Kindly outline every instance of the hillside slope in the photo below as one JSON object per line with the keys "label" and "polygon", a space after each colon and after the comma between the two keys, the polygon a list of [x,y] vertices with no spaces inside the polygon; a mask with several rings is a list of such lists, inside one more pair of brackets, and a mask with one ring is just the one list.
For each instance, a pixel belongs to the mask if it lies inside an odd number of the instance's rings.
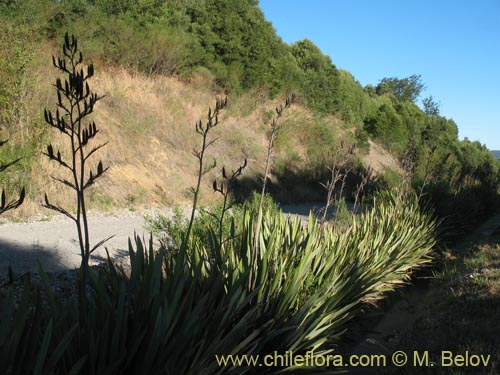
{"label": "hillside slope", "polygon": [[[200,119],[204,122],[209,107],[214,105],[218,93],[211,89],[210,82],[200,75],[184,81],[174,77],[152,76],[130,72],[125,69],[108,66],[96,68],[96,74],[91,84],[94,91],[106,97],[96,104],[94,118],[101,131],[98,137],[100,142],[109,141],[109,144],[97,154],[110,169],[106,175],[90,192],[90,205],[92,209],[105,210],[116,207],[141,208],[187,204],[191,201],[190,189],[195,183],[197,165],[191,151],[199,146],[200,140],[194,130],[194,124]],[[270,100],[254,91],[247,94],[228,98],[229,107],[222,112],[219,125],[213,129],[212,138],[217,139],[207,156],[207,164],[216,159],[217,166],[203,178],[202,204],[214,203],[219,197],[211,191],[213,179],[220,177],[220,168],[235,169],[247,158],[249,164],[244,173],[245,181],[257,184],[264,170],[268,131],[275,107],[280,104],[280,100]],[[278,166],[286,163],[291,170],[299,174],[307,174],[307,168],[315,167],[311,150],[322,146],[321,152],[332,152],[341,140],[353,143],[353,137],[342,121],[332,115],[319,117],[298,103],[284,114],[273,163]],[[43,144],[31,161],[37,166],[31,170],[31,183],[26,204],[12,214],[23,216],[45,212],[40,203],[44,192],[63,205],[71,204],[73,198],[70,191],[51,181],[48,175],[63,176],[55,166],[39,154],[44,148]],[[397,168],[396,159],[370,140],[371,150],[367,156],[360,152],[361,159],[381,174],[384,166]],[[40,81],[37,97],[45,97],[49,107],[54,101],[55,91],[48,80],[44,85]],[[46,126],[43,138],[64,147],[58,135]],[[279,177],[272,175],[274,182],[279,183]]]}
{"label": "hillside slope", "polygon": [[[43,191],[65,203],[71,202],[64,191],[47,183],[55,172],[39,155],[49,142],[56,142],[43,120],[43,107],[54,108],[55,93],[51,86],[55,80],[55,71],[51,66],[51,55],[59,55],[62,37],[66,31],[76,34],[86,62],[94,62],[97,74],[91,87],[106,97],[97,104],[95,116],[103,133],[98,136],[111,142],[101,154],[105,164],[112,167],[108,175],[94,188],[90,201],[93,208],[130,207],[188,202],[197,164],[190,153],[199,141],[193,129],[196,121],[203,119],[217,96],[228,94],[230,104],[221,117],[222,123],[211,135],[221,137],[210,151],[209,163],[216,156],[218,167],[205,176],[202,204],[218,199],[210,192],[210,185],[221,167],[236,168],[247,157],[249,164],[240,182],[247,187],[258,187],[262,172],[266,138],[276,105],[292,92],[296,92],[299,103],[287,112],[277,139],[270,190],[279,201],[323,199],[319,183],[327,179],[332,157],[343,139],[345,145],[356,142],[361,150],[359,159],[354,158],[349,184],[356,186],[365,163],[385,176],[379,188],[391,188],[398,183],[396,160],[406,160],[411,184],[431,201],[439,216],[450,218],[450,226],[464,227],[483,218],[500,206],[498,191],[500,164],[483,144],[459,139],[457,124],[439,114],[439,105],[427,97],[423,109],[417,101],[425,85],[418,73],[405,78],[385,77],[378,84],[362,86],[350,72],[342,70],[309,39],[288,44],[281,40],[254,0],[233,0],[118,2],[13,0],[0,3],[0,20],[3,26],[0,43],[0,139],[9,139],[9,143],[0,149],[0,161],[20,160],[18,165],[0,176],[0,186],[5,186],[10,197],[25,185],[28,195],[27,203],[14,215],[25,215],[39,211]],[[374,147],[370,140],[384,147]],[[370,148],[368,158],[362,155]]]}

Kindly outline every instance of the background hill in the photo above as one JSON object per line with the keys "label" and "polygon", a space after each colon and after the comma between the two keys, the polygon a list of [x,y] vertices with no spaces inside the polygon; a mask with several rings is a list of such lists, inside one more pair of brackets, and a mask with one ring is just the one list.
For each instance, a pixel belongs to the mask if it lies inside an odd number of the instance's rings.
{"label": "background hill", "polygon": [[500,165],[486,147],[477,142],[459,141],[456,123],[439,115],[439,108],[431,96],[423,101],[423,109],[416,105],[424,84],[417,74],[405,78],[389,77],[363,88],[348,71],[341,70],[308,39],[288,45],[279,38],[259,8],[258,1],[214,0],[195,1],[185,0],[97,1],[75,0],[57,1],[0,1],[0,18],[4,30],[0,38],[0,113],[1,137],[10,141],[0,152],[2,160],[23,159],[17,166],[2,174],[0,182],[12,191],[22,184],[28,188],[28,204],[15,214],[30,214],[39,210],[43,190],[66,201],[66,195],[48,182],[47,174],[58,173],[39,155],[53,135],[43,121],[43,107],[54,108],[55,94],[52,86],[56,77],[50,62],[52,54],[57,54],[65,30],[78,36],[87,62],[93,62],[96,68],[94,91],[107,96],[96,107],[95,118],[102,130],[102,138],[111,141],[101,154],[104,162],[112,166],[109,175],[93,191],[91,202],[95,208],[105,209],[117,205],[135,208],[143,205],[184,203],[190,199],[189,188],[193,185],[196,166],[190,153],[197,141],[194,130],[195,121],[205,118],[207,110],[217,96],[228,96],[230,105],[223,113],[221,126],[213,133],[220,138],[211,151],[219,166],[205,180],[203,203],[215,200],[209,185],[222,165],[235,169],[246,156],[250,164],[245,176],[246,186],[258,186],[262,175],[267,135],[274,108],[291,92],[297,92],[298,104],[286,114],[277,141],[271,190],[279,200],[312,200],[324,198],[319,183],[325,181],[336,150],[343,144],[357,144],[357,150],[349,165],[349,185],[354,187],[369,166],[376,170],[375,186],[395,186],[403,173],[410,178],[414,187],[430,199],[443,216],[466,217],[469,223],[496,208]]}

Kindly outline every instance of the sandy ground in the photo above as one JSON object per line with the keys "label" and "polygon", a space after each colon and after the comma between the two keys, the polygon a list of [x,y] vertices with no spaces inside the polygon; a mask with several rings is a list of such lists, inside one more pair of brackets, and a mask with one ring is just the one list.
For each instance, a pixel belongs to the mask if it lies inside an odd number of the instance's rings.
{"label": "sandy ground", "polygon": [[[11,266],[14,273],[18,275],[27,272],[37,272],[39,260],[45,271],[49,272],[75,268],[79,267],[81,260],[76,227],[74,222],[62,215],[55,215],[50,218],[42,218],[34,219],[28,222],[18,223],[7,222],[0,225],[0,278],[7,277],[8,267]],[[127,257],[129,237],[133,240],[134,233],[148,240],[150,235],[145,228],[145,215],[155,216],[156,214],[171,215],[172,211],[168,209],[151,209],[138,211],[120,211],[112,214],[98,213],[89,215],[89,225],[91,236],[91,246],[104,239],[113,236],[110,240],[93,253],[91,260],[92,264],[101,262],[107,259],[106,248],[109,252],[111,257],[118,261]],[[318,206],[313,204],[299,204],[282,206],[283,212],[297,215],[303,219],[307,217],[310,209]],[[190,208],[185,208],[187,214]]]}

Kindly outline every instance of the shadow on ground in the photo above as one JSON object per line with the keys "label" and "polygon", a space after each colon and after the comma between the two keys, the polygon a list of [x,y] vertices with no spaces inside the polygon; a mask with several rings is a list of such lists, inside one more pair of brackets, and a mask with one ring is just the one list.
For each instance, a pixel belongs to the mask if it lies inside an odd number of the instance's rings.
{"label": "shadow on ground", "polygon": [[55,252],[38,245],[27,246],[0,239],[0,278],[7,278],[9,266],[11,267],[14,274],[15,275],[23,274],[27,272],[38,272],[38,261],[40,262],[44,270],[50,272],[64,270],[70,268]]}
{"label": "shadow on ground", "polygon": [[311,211],[316,218],[321,218],[323,214],[324,206],[324,202],[312,202],[308,203],[288,204],[278,205],[284,214],[297,215],[303,217],[307,219]]}

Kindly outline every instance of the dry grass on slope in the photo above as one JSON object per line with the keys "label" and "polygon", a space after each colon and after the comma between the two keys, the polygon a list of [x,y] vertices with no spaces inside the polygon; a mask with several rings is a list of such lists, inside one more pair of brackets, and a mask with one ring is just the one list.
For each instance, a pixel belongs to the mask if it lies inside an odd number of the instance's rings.
{"label": "dry grass on slope", "polygon": [[[195,184],[197,163],[190,151],[199,147],[200,140],[194,130],[194,124],[199,120],[205,121],[209,106],[214,106],[216,94],[209,89],[209,85],[194,79],[195,83],[187,84],[174,78],[158,76],[150,78],[121,69],[102,71],[94,83],[96,91],[107,96],[96,109],[96,120],[102,128],[101,139],[108,139],[110,143],[101,154],[105,162],[112,165],[108,175],[97,188],[103,196],[108,196],[119,206],[130,205],[134,208],[155,205],[188,204],[191,200],[190,188]],[[229,97],[229,109],[222,112],[219,125],[212,130],[212,139],[218,139],[209,150],[206,159],[207,166],[216,158],[217,166],[205,176],[202,197],[203,205],[212,202],[218,198],[212,191],[211,185],[223,164],[229,169],[234,168],[247,157],[249,161],[249,168],[245,173],[251,175],[260,170],[264,155],[263,148],[265,134],[253,125],[261,121],[256,109],[243,116],[234,114],[242,107],[238,101],[233,103]]]}
{"label": "dry grass on slope", "polygon": [[[158,76],[150,77],[117,68],[102,68],[98,64],[94,78],[90,82],[91,90],[105,97],[95,105],[94,119],[100,132],[92,142],[96,145],[109,140],[109,144],[89,159],[96,163],[101,159],[105,166],[110,166],[108,173],[89,190],[90,198],[88,202],[90,208],[104,210],[119,207],[139,208],[175,204],[188,204],[191,200],[190,188],[194,185],[197,165],[191,151],[199,147],[200,141],[194,130],[195,121],[206,119],[208,108],[214,105],[217,95],[210,88],[210,83],[201,77],[194,77],[189,84],[175,78]],[[43,123],[43,107],[55,109],[55,93],[52,85],[56,77],[51,66],[38,63],[32,75],[44,78],[43,83],[39,78],[32,94],[34,99],[31,103],[30,115],[37,122],[30,125],[42,134],[35,140],[23,139],[10,136],[9,146],[17,147],[27,142],[32,142],[31,172],[18,166],[14,174],[29,174],[12,182],[13,187],[22,184],[27,187],[28,196],[24,204],[17,210],[10,213],[10,218],[19,219],[50,212],[42,208],[43,193],[46,192],[52,201],[70,209],[75,209],[73,191],[51,180],[49,176],[68,178],[64,171],[40,154],[50,142],[67,158],[69,149],[68,141]],[[229,98],[229,108],[221,113],[219,125],[213,129],[212,138],[219,138],[207,153],[206,165],[217,159],[217,167],[205,176],[201,200],[204,205],[220,198],[212,193],[211,183],[224,164],[228,169],[235,168],[247,157],[250,164],[244,174],[251,176],[263,169],[265,133],[255,125],[262,121],[256,105],[249,109],[244,97],[234,102]],[[50,50],[45,53],[50,58]]]}
{"label": "dry grass on slope", "polygon": [[[102,160],[104,165],[111,167],[108,172],[90,191],[89,208],[107,211],[117,207],[141,208],[180,204],[190,204],[192,197],[190,189],[195,184],[197,163],[191,152],[200,145],[200,140],[193,128],[197,120],[205,121],[208,108],[214,105],[217,94],[214,90],[210,78],[200,74],[191,78],[189,82],[182,81],[174,77],[150,76],[131,72],[121,68],[105,67],[97,63],[95,77],[90,81],[91,89],[98,94],[106,96],[95,106],[94,119],[100,131],[94,142],[99,143],[109,141],[108,145],[97,153],[91,160]],[[209,204],[221,198],[212,192],[212,181],[219,176],[223,165],[229,170],[236,169],[247,157],[248,165],[244,172],[245,178],[255,178],[263,173],[269,127],[276,106],[280,104],[282,99],[270,100],[258,90],[239,96],[228,96],[229,107],[221,112],[220,123],[210,135],[217,140],[207,153],[206,166],[216,159],[218,166],[204,176],[200,204]],[[43,192],[47,192],[52,201],[74,210],[73,192],[50,180],[49,175],[63,176],[62,171],[40,154],[48,142],[61,147],[64,155],[66,140],[61,138],[45,125],[39,125],[43,129],[33,160],[31,175],[24,180],[29,192],[27,200],[20,209],[12,213],[14,217],[28,217],[39,213],[50,213],[41,207]],[[274,160],[284,162],[296,169],[307,168],[311,141],[308,134],[319,123],[331,129],[337,139],[344,138],[343,123],[332,115],[319,118],[298,104],[286,112],[283,122],[283,135],[277,145]],[[33,75],[39,77],[33,97],[37,99],[32,104],[32,116],[38,114],[41,122],[43,107],[55,108],[55,93],[52,84],[55,79],[55,71],[50,65],[39,63]],[[372,151],[367,159],[367,164],[378,163],[384,165],[394,164],[389,154],[379,152],[374,159],[370,156],[379,148],[372,143]],[[50,58],[50,49],[44,53]]]}
{"label": "dry grass on slope", "polygon": [[369,140],[370,150],[368,154],[364,157],[364,161],[366,165],[372,168],[376,174],[380,174],[389,169],[399,172],[401,171],[400,165],[394,156],[387,151],[382,147],[371,140]]}

